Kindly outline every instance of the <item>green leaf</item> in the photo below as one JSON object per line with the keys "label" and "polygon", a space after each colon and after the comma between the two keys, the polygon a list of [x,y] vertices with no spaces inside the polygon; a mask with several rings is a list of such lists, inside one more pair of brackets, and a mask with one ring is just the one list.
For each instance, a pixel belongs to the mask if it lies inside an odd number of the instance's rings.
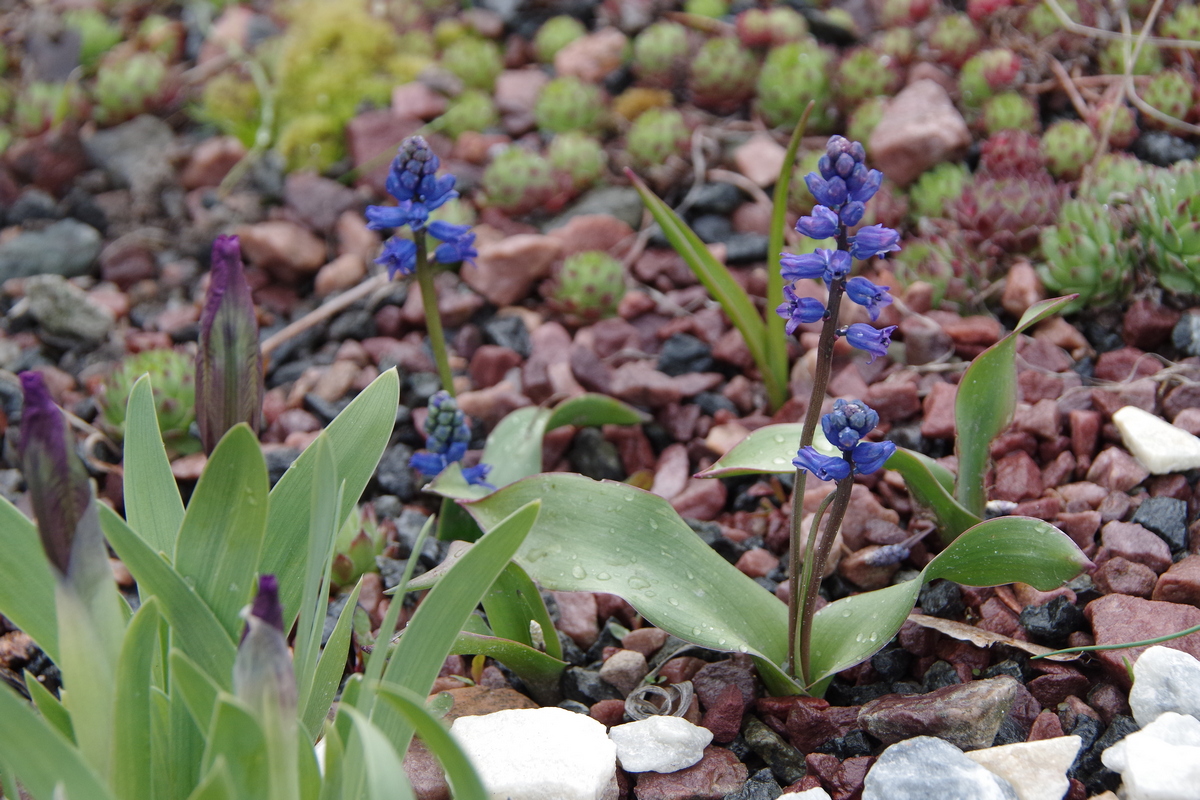
{"label": "green leaf", "polygon": [[[540,407],[528,406],[515,410],[504,417],[495,427],[487,438],[481,461],[491,465],[487,481],[497,487],[501,487],[541,470],[542,441],[551,412]],[[472,487],[483,492],[479,496],[488,492],[482,487]]]}
{"label": "green leaf", "polygon": [[1078,293],[1066,296],[1047,299],[1034,304],[1025,311],[1013,332],[1019,334],[1030,327],[1048,318],[1054,314],[1061,312],[1079,297]]}
{"label": "green leaf", "polygon": [[[352,401],[326,428],[325,433],[333,450],[337,476],[345,483],[338,519],[344,519],[357,503],[381,458],[394,426],[399,400],[399,379],[394,368],[383,373]],[[289,628],[296,619],[303,591],[310,509],[309,494],[317,451],[310,445],[287,471],[270,493],[270,507],[259,573],[277,575],[284,612],[284,628]]]}
{"label": "green leaf", "polygon": [[215,761],[203,780],[189,796],[189,800],[235,800],[238,796],[233,786],[225,760],[222,756]]}
{"label": "green leaf", "polygon": [[845,597],[823,607],[814,616],[810,652],[813,686],[831,676],[864,661],[887,644],[899,630],[916,602],[922,582],[919,578],[878,590]]}
{"label": "green leaf", "polygon": [[114,705],[117,659],[109,653],[93,614],[97,610],[82,600],[68,580],[58,582],[55,595],[59,626],[60,658],[58,664],[63,676],[63,683],[68,689],[63,705],[70,711],[76,742],[84,758],[104,781],[112,778],[113,729],[116,712]]}
{"label": "green leaf", "polygon": [[537,622],[543,631],[545,650],[552,657],[562,660],[562,650],[552,621],[537,586],[517,563],[511,561],[500,574],[483,598],[482,602],[494,635],[527,645],[533,646],[530,628],[530,622]]}
{"label": "green leaf", "polygon": [[149,375],[143,375],[133,386],[128,400],[124,445],[124,496],[126,516],[129,525],[157,552],[174,553],[176,538],[185,516],[184,506],[170,466],[159,428]]}
{"label": "green leaf", "polygon": [[653,624],[688,641],[718,650],[738,650],[759,655],[777,664],[784,663],[787,647],[787,606],[714,552],[686,525],[666,500],[644,491],[614,482],[598,482],[573,474],[547,474],[526,479],[465,506],[485,528],[493,525],[527,503],[541,499],[543,509],[515,559],[538,584],[552,590],[608,592],[623,597]]}
{"label": "green leaf", "polygon": [[24,674],[25,686],[35,706],[47,722],[73,744],[75,739],[70,715],[57,697],[44,687],[37,677],[26,671]]}
{"label": "green leaf", "polygon": [[54,594],[55,581],[35,524],[5,498],[0,495],[0,552],[4,553],[0,561],[0,613],[7,617],[41,647],[53,661],[58,662],[58,631]]}
{"label": "green leaf", "polygon": [[456,800],[488,800],[489,795],[461,747],[451,736],[439,720],[431,715],[425,708],[425,697],[399,686],[384,684],[377,689],[379,695],[405,717],[428,748],[440,761]]}
{"label": "green leaf", "polygon": [[196,663],[180,650],[172,648],[169,658],[172,679],[176,692],[180,697],[199,730],[208,730],[221,689],[220,685],[204,672]]}
{"label": "green leaf", "polygon": [[766,351],[766,327],[760,314],[747,293],[732,276],[728,269],[714,258],[700,239],[672,209],[652,192],[630,169],[627,174],[639,193],[646,207],[659,225],[667,239],[715,300],[719,302],[726,314],[741,333],[772,397],[780,390],[777,377],[770,371]]}
{"label": "green leaf", "polygon": [[790,474],[797,471],[791,460],[797,456],[803,423],[788,423],[763,426],[753,431],[707,469],[697,474],[697,477],[712,478],[761,473]]}
{"label": "green leaf", "polygon": [[353,735],[348,744],[347,757],[353,763],[351,756],[355,749],[361,753],[359,762],[363,765],[362,775],[346,773],[347,780],[362,781],[365,785],[361,795],[355,792],[346,796],[360,797],[370,800],[413,800],[412,790],[402,766],[401,760],[388,738],[364,715],[352,706],[343,703],[339,705],[339,716],[345,716],[351,723]]}
{"label": "green leaf", "polygon": [[320,800],[342,800],[344,780],[342,769],[344,750],[341,738],[335,725],[329,723],[324,726],[324,766]]}
{"label": "green leaf", "polygon": [[933,511],[937,518],[942,541],[948,543],[972,526],[980,522],[979,518],[962,507],[954,498],[944,482],[944,478],[951,475],[945,468],[922,454],[902,448],[898,448],[885,464],[886,468],[898,471],[904,478],[910,494],[917,503]]}
{"label": "green leaf", "polygon": [[1016,582],[1027,583],[1042,591],[1055,589],[1075,577],[1091,562],[1067,535],[1049,523],[1029,517],[1006,516],[985,521],[971,528],[934,558],[924,569],[925,581],[942,578],[970,586],[993,586]]}
{"label": "green leaf", "polygon": [[255,800],[269,797],[269,768],[266,738],[258,721],[249,709],[232,696],[224,694],[218,698],[211,727],[206,738],[207,742],[202,764],[202,775],[212,769],[219,758],[223,758],[228,768],[232,783],[240,800]]}
{"label": "green leaf", "polygon": [[56,730],[36,714],[33,708],[13,692],[3,688],[0,692],[0,750],[3,754],[4,762],[35,800],[53,800],[56,785],[62,783],[69,798],[85,798],[89,800],[112,800],[112,796],[96,774],[83,759],[79,750]]}
{"label": "green leaf", "polygon": [[460,632],[451,649],[451,655],[484,655],[500,662],[519,676],[539,702],[553,705],[559,698],[559,682],[566,663],[531,647],[511,640],[464,630]]}
{"label": "green leaf", "polygon": [[161,612],[172,628],[175,641],[200,667],[207,674],[220,682],[222,688],[230,688],[236,648],[233,640],[212,611],[180,574],[133,532],[117,514],[106,506],[100,505],[101,524],[107,539],[136,580],[144,597],[156,596],[161,604]]}
{"label": "green leaf", "polygon": [[546,424],[546,430],[551,430],[567,425],[578,427],[597,426],[606,424],[635,425],[649,421],[650,417],[618,400],[602,394],[587,393],[566,399],[554,408]]}
{"label": "green leaf", "polygon": [[159,619],[158,600],[152,597],[143,603],[133,617],[127,629],[118,665],[115,704],[117,711],[113,741],[114,751],[112,783],[116,796],[128,800],[142,800],[152,796],[151,770],[153,742],[151,730],[152,701],[151,697],[153,661],[159,646]]}
{"label": "green leaf", "polygon": [[267,519],[269,483],[265,461],[257,438],[247,425],[239,424],[227,432],[210,456],[189,503],[177,540],[174,558],[175,569],[188,580],[219,620],[231,639],[238,639],[244,624],[238,613],[252,599],[255,589],[254,580]]}
{"label": "green leaf", "polygon": [[352,621],[354,610],[357,606],[361,585],[361,581],[353,591],[340,613],[334,629],[321,653],[314,676],[314,680],[305,705],[301,709],[300,718],[306,730],[319,733],[338,689],[345,668],[352,630]]}
{"label": "green leaf", "polygon": [[167,714],[165,733],[155,740],[165,744],[165,758],[161,765],[165,770],[165,775],[155,777],[156,787],[161,779],[166,782],[166,790],[159,796],[174,797],[185,796],[199,784],[202,773],[202,761],[207,742],[206,732],[210,730],[211,713],[203,725],[198,725],[184,702],[183,695],[172,672],[170,694],[166,708]]}

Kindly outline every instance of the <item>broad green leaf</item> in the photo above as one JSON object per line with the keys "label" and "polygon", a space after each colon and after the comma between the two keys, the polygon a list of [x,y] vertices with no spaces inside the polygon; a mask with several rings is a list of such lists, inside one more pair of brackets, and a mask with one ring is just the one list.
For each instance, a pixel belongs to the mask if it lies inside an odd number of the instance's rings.
{"label": "broad green leaf", "polygon": [[864,661],[887,644],[901,627],[917,600],[922,580],[915,579],[878,590],[846,597],[824,606],[814,616],[810,649],[810,660],[814,685],[839,672]]}
{"label": "broad green leaf", "polygon": [[59,627],[60,659],[58,663],[67,692],[62,703],[70,714],[77,744],[83,757],[102,780],[112,780],[113,729],[115,717],[114,694],[116,687],[116,658],[111,658],[94,616],[95,609],[84,602],[68,580],[58,582],[55,594]]}
{"label": "broad green leaf", "polygon": [[933,511],[937,517],[942,541],[948,543],[972,526],[979,523],[980,519],[961,506],[954,498],[938,475],[949,474],[946,469],[924,455],[902,448],[898,448],[885,464],[886,468],[896,470],[904,477],[909,493],[918,504]]}
{"label": "broad green leaf", "polygon": [[345,779],[363,783],[362,795],[354,791],[346,797],[361,797],[365,800],[413,800],[413,794],[400,758],[388,738],[364,715],[353,707],[344,703],[339,705],[339,716],[344,716],[350,721],[353,734],[347,744],[347,763],[354,763],[355,759],[351,757],[357,749],[359,755],[358,762],[364,767],[361,773],[352,775],[347,769]]}
{"label": "broad green leaf", "polygon": [[184,518],[184,506],[170,466],[159,428],[149,375],[143,375],[133,386],[128,400],[124,446],[124,478],[123,483],[126,517],[129,524],[156,552],[174,553],[176,537]]}
{"label": "broad green leaf", "polygon": [[340,613],[334,629],[321,653],[314,675],[314,680],[304,708],[298,706],[299,716],[306,730],[317,733],[321,731],[323,722],[327,715],[344,673],[352,629],[352,619],[361,588],[361,580]]}
{"label": "broad green leaf", "polygon": [[258,721],[248,708],[229,694],[218,698],[204,753],[202,772],[206,773],[213,768],[218,758],[223,758],[228,768],[232,783],[240,800],[258,800],[270,796],[269,768],[266,738]]}
{"label": "broad green leaf", "polygon": [[787,423],[764,426],[753,431],[707,469],[699,473],[696,477],[711,478],[761,473],[789,474],[797,471],[792,462],[798,452],[803,423]]}
{"label": "broad green leaf", "polygon": [[546,424],[546,430],[551,430],[567,425],[578,427],[597,426],[606,424],[629,425],[637,425],[650,420],[647,415],[615,399],[605,395],[592,393],[587,393],[566,399],[554,408]]}
{"label": "broad green leaf", "polygon": [[1044,592],[1055,589],[1075,577],[1091,562],[1067,535],[1049,523],[1029,517],[1006,516],[985,521],[971,528],[934,558],[924,569],[925,581],[942,578],[970,586],[993,586],[1016,582],[1027,583]]}
{"label": "broad green leaf", "polygon": [[223,688],[230,688],[236,648],[233,640],[209,607],[175,569],[156,553],[113,511],[106,506],[100,505],[101,523],[107,539],[136,580],[144,597],[157,596],[161,605],[161,612],[172,627],[172,634],[177,645],[196,662],[205,673],[219,681]]}
{"label": "broad green leaf", "polygon": [[265,461],[257,438],[247,425],[239,424],[226,433],[210,456],[189,503],[175,548],[174,565],[212,610],[230,637],[236,639],[245,625],[238,612],[252,599],[255,589],[254,580],[267,519],[269,483]]}
{"label": "broad green leaf", "polygon": [[115,703],[117,711],[113,741],[114,753],[112,783],[116,797],[128,800],[141,800],[152,796],[151,753],[154,746],[151,729],[152,703],[151,694],[153,661],[159,645],[159,612],[157,599],[152,597],[144,602],[133,617],[128,627],[118,666]]}
{"label": "broad green leaf", "polygon": [[[444,496],[437,515],[436,538],[442,541],[475,541],[484,533],[475,522],[456,502]],[[461,473],[461,466],[453,462],[445,472],[453,472],[448,480],[458,482],[469,496],[484,496],[490,491],[481,486],[467,484]]]}
{"label": "broad green leaf", "polygon": [[341,738],[335,725],[328,722],[324,727],[324,735],[322,741],[324,746],[323,769],[323,777],[320,795],[320,800],[342,800],[344,780],[342,770],[344,752]]}
{"label": "broad green leaf", "polygon": [[32,707],[10,690],[3,687],[0,691],[0,750],[3,754],[4,763],[24,786],[34,800],[53,800],[56,785],[63,784],[69,798],[86,798],[90,800],[114,800],[107,788],[83,758],[79,750],[48,723],[37,715]]}
{"label": "broad green leaf", "polygon": [[424,697],[400,686],[385,684],[379,687],[378,694],[408,720],[427,747],[440,761],[456,800],[489,800],[489,795],[461,747],[443,726],[441,722],[426,710]]}
{"label": "broad green leaf", "polygon": [[235,800],[238,796],[233,786],[225,761],[223,757],[217,759],[195,791],[189,796],[188,800]]}
{"label": "broad green leaf", "polygon": [[461,465],[457,462],[452,463],[429,484],[425,487],[426,491],[449,498],[463,500],[473,500],[488,496],[491,492],[484,487],[467,483],[461,472]]}
{"label": "broad green leaf", "polygon": [[44,687],[37,677],[26,671],[24,674],[25,686],[34,704],[45,720],[68,740],[74,744],[75,739],[70,715],[57,697]]}
{"label": "broad green leaf", "polygon": [[777,377],[770,371],[766,351],[766,327],[760,314],[747,293],[732,276],[727,268],[715,259],[701,240],[673,210],[650,190],[630,169],[627,174],[639,193],[644,203],[672,246],[688,265],[713,298],[719,302],[726,314],[741,333],[772,397],[787,388],[777,386]]}
{"label": "broad green leaf", "polygon": [[[384,682],[402,686],[421,696],[427,695],[457,636],[487,590],[515,553],[539,517],[541,502],[534,498],[523,503],[494,523],[482,526],[488,530],[457,563],[446,580],[434,587],[419,606],[390,659],[383,675]],[[406,752],[413,728],[394,712],[376,704],[372,719],[386,734],[398,752]]]}
{"label": "broad green leaf", "polygon": [[539,701],[551,705],[557,702],[560,677],[567,664],[545,653],[523,644],[508,639],[465,631],[460,632],[451,649],[451,655],[485,655],[501,663],[518,675]]}
{"label": "broad green leaf", "polygon": [[713,551],[684,522],[665,499],[623,484],[597,481],[573,474],[544,474],[526,479],[465,506],[485,528],[493,525],[529,502],[541,499],[543,509],[515,559],[538,584],[552,590],[608,592],[623,597],[653,624],[685,640],[714,649],[749,652],[780,665],[787,654],[787,610],[784,604]]}
{"label": "broad green leaf", "polygon": [[[394,426],[399,400],[399,379],[394,368],[383,373],[352,401],[326,428],[325,433],[333,450],[337,476],[345,483],[338,519],[344,519],[357,503],[381,458]],[[309,494],[317,451],[310,445],[290,467],[271,492],[266,534],[258,570],[262,574],[275,574],[279,581],[281,602],[284,608],[284,626],[287,630],[296,619],[303,591],[310,509]]]}
{"label": "broad green leaf", "polygon": [[206,675],[194,661],[178,649],[173,649],[170,653],[171,678],[180,697],[197,726],[202,730],[207,730],[211,723],[213,713],[222,688],[210,676]]}
{"label": "broad green leaf", "polygon": [[0,496],[0,569],[0,612],[37,643],[53,661],[58,662],[58,631],[54,594],[55,581],[35,524],[5,498]]}
{"label": "broad green leaf", "polygon": [[[487,478],[489,483],[499,488],[527,476],[541,471],[542,441],[551,412],[540,407],[528,406],[513,411],[504,417],[495,427],[487,438],[481,461],[492,466]],[[486,488],[475,486],[479,497],[487,493]]]}
{"label": "broad green leaf", "polygon": [[534,645],[531,635],[530,622],[536,622],[543,630],[545,651],[554,658],[562,660],[562,650],[551,619],[537,586],[517,563],[511,561],[500,574],[482,600],[483,605],[492,629],[497,636],[527,645]]}

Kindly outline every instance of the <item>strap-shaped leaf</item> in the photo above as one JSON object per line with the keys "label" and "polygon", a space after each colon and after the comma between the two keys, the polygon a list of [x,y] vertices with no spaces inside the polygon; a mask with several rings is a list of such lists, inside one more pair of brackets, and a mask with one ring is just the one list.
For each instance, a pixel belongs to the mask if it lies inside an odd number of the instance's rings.
{"label": "strap-shaped leaf", "polygon": [[373,800],[413,800],[413,794],[399,755],[386,735],[363,714],[353,707],[343,702],[339,707],[339,716],[349,720],[349,730],[345,761],[348,767],[354,764],[361,765],[361,771],[346,769],[344,775],[348,787],[354,785],[353,789],[348,788],[345,796]]}
{"label": "strap-shaped leaf", "polygon": [[126,432],[124,442],[124,475],[123,484],[126,518],[131,528],[146,540],[153,550],[170,554],[175,552],[175,541],[186,512],[168,460],[158,424],[149,375],[144,375],[134,384],[129,397],[126,415]]}
{"label": "strap-shaped leaf", "polygon": [[797,456],[803,423],[787,423],[764,426],[753,431],[707,469],[699,473],[697,477],[708,478],[725,477],[761,473],[788,474],[796,472],[791,460]]}
{"label": "strap-shaped leaf", "polygon": [[938,520],[939,532],[943,542],[950,542],[972,526],[978,524],[981,520],[958,503],[947,488],[942,478],[950,474],[943,467],[924,455],[902,448],[898,448],[885,464],[888,469],[894,469],[903,476],[910,494],[920,505],[933,511]]}
{"label": "strap-shaped leaf", "polygon": [[489,796],[462,748],[450,735],[441,722],[426,710],[424,698],[403,687],[385,684],[378,689],[379,696],[391,705],[408,720],[427,747],[440,760],[456,800],[488,800]]}
{"label": "strap-shaped leaf", "polygon": [[537,586],[517,563],[511,561],[500,574],[482,600],[483,606],[493,631],[498,636],[527,645],[532,645],[530,622],[537,622],[545,635],[544,641],[546,652],[553,657],[562,660],[561,644],[554,632],[553,624]]}
{"label": "strap-shaped leaf", "polygon": [[6,499],[0,495],[0,564],[0,613],[7,617],[41,647],[53,661],[58,662],[58,629],[54,595],[55,582],[36,527],[32,521]]}
{"label": "strap-shaped leaf", "polygon": [[98,800],[113,800],[109,790],[85,761],[78,749],[37,714],[32,707],[6,687],[0,690],[0,751],[3,755],[4,766],[14,774],[34,800],[55,800],[55,786],[61,784],[69,798],[94,798]]}
{"label": "strap-shaped leaf", "polygon": [[151,727],[152,701],[152,665],[159,643],[159,615],[157,599],[149,598],[136,612],[127,628],[118,666],[115,704],[117,711],[114,733],[114,754],[112,782],[115,795],[124,800],[141,800],[152,796],[151,753],[154,746]]}

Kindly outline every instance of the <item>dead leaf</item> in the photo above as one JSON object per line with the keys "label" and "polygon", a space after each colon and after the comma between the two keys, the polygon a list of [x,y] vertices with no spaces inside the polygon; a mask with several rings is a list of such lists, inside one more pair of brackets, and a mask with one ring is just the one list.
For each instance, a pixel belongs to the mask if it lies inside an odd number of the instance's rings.
{"label": "dead leaf", "polygon": [[[1053,649],[998,634],[964,623],[931,616],[913,613],[907,619],[923,627],[935,630],[956,639],[984,648],[999,644],[1010,646],[1024,651],[1032,655],[1039,656],[1054,652]],[[1047,660],[1060,661],[1078,660],[1080,653],[1046,656]]]}

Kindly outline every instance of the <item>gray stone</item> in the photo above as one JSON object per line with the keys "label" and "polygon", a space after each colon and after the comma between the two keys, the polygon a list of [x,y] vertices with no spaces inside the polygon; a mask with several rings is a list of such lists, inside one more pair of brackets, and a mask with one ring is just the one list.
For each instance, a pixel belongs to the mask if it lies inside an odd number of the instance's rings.
{"label": "gray stone", "polygon": [[84,142],[85,151],[92,162],[106,171],[121,183],[133,189],[135,193],[146,191],[173,174],[168,153],[174,142],[174,132],[165,121],[150,115],[141,115],[128,122],[96,133]]}
{"label": "gray stone", "polygon": [[415,498],[417,491],[417,484],[414,479],[415,471],[409,467],[408,462],[414,451],[404,444],[396,444],[386,450],[380,461],[376,474],[376,481],[381,491],[394,495],[406,502]]}
{"label": "gray stone", "polygon": [[750,776],[750,777],[739,791],[726,795],[724,800],[774,800],[782,795],[782,788],[776,780],[769,769],[762,769]]}
{"label": "gray stone", "polygon": [[767,236],[759,233],[748,232],[730,234],[724,241],[726,252],[725,261],[729,264],[736,264],[766,260],[769,241]]}
{"label": "gray stone", "polygon": [[1172,331],[1172,343],[1187,356],[1200,356],[1200,313],[1184,313]]}
{"label": "gray stone", "polygon": [[697,214],[708,214],[729,215],[741,205],[747,199],[739,189],[731,183],[717,182],[711,182],[702,185],[691,197],[690,210]]}
{"label": "gray stone", "polygon": [[564,225],[573,217],[585,214],[608,214],[628,223],[635,231],[640,228],[644,207],[637,190],[630,187],[620,187],[614,186],[594,189],[582,196],[574,206],[546,224],[544,230],[549,231]]}
{"label": "gray stone", "polygon": [[1133,666],[1134,683],[1129,696],[1129,701],[1135,721],[1144,728],[1164,713],[1169,711],[1192,716],[1200,720],[1200,660],[1184,652],[1160,645],[1151,647],[1139,656]]}
{"label": "gray stone", "polygon": [[921,736],[897,743],[886,749],[866,775],[862,800],[927,800],[931,798],[971,798],[975,800],[1018,800],[1018,795],[1010,783],[967,758],[959,749],[939,738]]}
{"label": "gray stone", "polygon": [[1015,701],[1019,684],[1008,675],[942,688],[924,695],[887,695],[864,705],[859,712],[858,722],[871,734],[886,744],[917,736],[937,736],[965,750],[978,749],[991,746],[1005,716]]}
{"label": "gray stone", "polygon": [[747,745],[767,764],[775,778],[782,785],[791,785],[802,779],[806,773],[806,767],[804,755],[754,715],[747,715],[744,722],[742,734]]}
{"label": "gray stone", "polygon": [[0,282],[13,278],[50,274],[66,277],[77,277],[87,274],[99,255],[102,247],[101,235],[95,228],[73,219],[65,219],[54,223],[39,231],[25,231],[0,245]]}
{"label": "gray stone", "polygon": [[25,290],[29,313],[48,334],[95,344],[103,342],[113,328],[114,320],[110,310],[92,303],[84,292],[59,275],[35,275],[26,281]]}

